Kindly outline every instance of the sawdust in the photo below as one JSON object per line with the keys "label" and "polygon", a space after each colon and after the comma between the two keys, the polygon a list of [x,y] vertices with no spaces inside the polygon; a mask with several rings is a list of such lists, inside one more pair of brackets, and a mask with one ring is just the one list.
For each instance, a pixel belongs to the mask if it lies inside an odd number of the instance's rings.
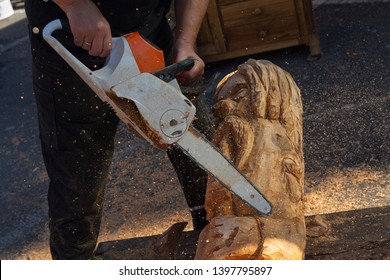
{"label": "sawdust", "polygon": [[375,169],[368,166],[362,166],[360,167],[339,169],[339,168],[334,169],[325,174],[320,174],[317,172],[309,172],[306,174],[305,195],[306,215],[322,214],[374,207],[387,206],[390,200],[390,194],[387,187],[390,182],[390,177],[386,170],[381,168]]}

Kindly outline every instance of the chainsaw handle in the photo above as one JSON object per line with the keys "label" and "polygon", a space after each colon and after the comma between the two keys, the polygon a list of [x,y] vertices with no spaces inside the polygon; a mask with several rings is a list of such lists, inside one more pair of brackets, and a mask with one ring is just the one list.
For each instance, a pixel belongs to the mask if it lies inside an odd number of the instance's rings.
{"label": "chainsaw handle", "polygon": [[69,23],[66,23],[66,20],[57,19],[52,21],[45,26],[42,32],[43,37],[46,42],[69,64],[79,75],[82,73],[88,73],[93,72],[87,67],[72,54],[68,49],[63,46],[61,42],[56,39],[53,35],[54,32],[58,30],[62,30],[68,27],[70,31]]}
{"label": "chainsaw handle", "polygon": [[102,93],[102,100],[105,96],[104,91],[108,90],[113,86],[123,81],[124,77],[132,77],[140,74],[140,72],[131,50],[126,40],[122,37],[113,38],[113,48],[103,67],[97,70],[91,70],[79,60],[52,35],[56,30],[69,29],[69,25],[66,20],[57,19],[47,24],[42,31],[43,38],[71,67],[97,94]]}
{"label": "chainsaw handle", "polygon": [[153,75],[157,77],[165,82],[169,82],[176,78],[176,75],[180,73],[181,72],[191,70],[195,63],[193,58],[188,58],[184,60],[171,65],[166,67],[159,71],[153,73]]}
{"label": "chainsaw handle", "polygon": [[67,19],[63,18],[61,19],[60,20],[63,31],[64,30],[67,32],[72,33],[69,21]]}
{"label": "chainsaw handle", "polygon": [[183,60],[172,65],[168,66],[168,68],[172,67],[173,70],[172,70],[176,75],[181,72],[183,71],[187,71],[192,69],[195,63],[194,59],[190,58],[186,58],[188,59]]}

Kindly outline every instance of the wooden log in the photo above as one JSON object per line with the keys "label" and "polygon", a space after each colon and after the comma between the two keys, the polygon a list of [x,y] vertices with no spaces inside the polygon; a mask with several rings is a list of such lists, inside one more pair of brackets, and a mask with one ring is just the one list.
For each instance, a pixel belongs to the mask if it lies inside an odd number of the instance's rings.
{"label": "wooden log", "polygon": [[[362,209],[319,215],[309,216],[305,217],[307,231],[305,255],[305,260],[390,260],[390,206]],[[195,255],[196,248],[194,243],[197,239],[199,232],[184,232],[175,253],[175,258],[180,259],[184,256],[190,258]]]}
{"label": "wooden log", "polygon": [[[322,219],[325,221],[329,228],[326,232],[317,237],[307,237],[306,259],[337,260],[359,259],[370,260],[390,260],[390,206],[364,209],[322,215]],[[316,217],[307,217],[308,224]]]}
{"label": "wooden log", "polygon": [[[390,260],[390,206],[382,207],[363,209],[306,217],[307,230],[310,236],[307,236],[307,244],[305,252],[306,259],[331,260],[365,260],[369,259],[378,260]],[[96,259],[136,260],[157,259],[165,259],[157,254],[155,248],[156,244],[161,244],[161,240],[167,235],[163,234],[162,235],[148,236],[121,240],[109,241],[100,243],[97,249],[96,254]],[[198,231],[185,231],[181,235],[174,250],[173,259],[182,260],[190,260],[194,259],[196,250],[197,242],[200,232]],[[318,220],[319,216],[326,224],[328,229],[326,231],[316,230],[317,234],[310,232],[317,225],[310,223],[314,220]]]}
{"label": "wooden log", "polygon": [[250,59],[244,64],[239,65],[237,71],[226,76],[217,87],[216,100],[213,110],[218,123],[213,142],[252,182],[267,198],[273,206],[273,211],[269,217],[262,217],[238,198],[228,191],[212,178],[209,178],[206,197],[206,208],[209,225],[201,232],[195,259],[303,259],[305,247],[305,228],[303,204],[304,168],[302,133],[302,103],[299,89],[290,75],[282,69],[268,61]]}

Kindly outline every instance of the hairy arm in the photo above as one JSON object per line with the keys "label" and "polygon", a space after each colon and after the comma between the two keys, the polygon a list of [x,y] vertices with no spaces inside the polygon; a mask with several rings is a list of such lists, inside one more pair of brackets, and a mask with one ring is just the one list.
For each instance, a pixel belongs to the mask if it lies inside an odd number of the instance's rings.
{"label": "hairy arm", "polygon": [[76,45],[88,51],[91,56],[95,56],[106,57],[110,52],[112,48],[112,39],[111,30],[109,24],[97,7],[91,0],[52,0],[66,13],[74,39]]}
{"label": "hairy arm", "polygon": [[209,0],[175,0],[175,16],[176,20],[175,43],[174,47],[175,49],[175,62],[188,58],[192,58],[196,61],[194,67],[189,71],[183,73],[178,76],[178,79],[184,83],[194,81],[203,74],[205,65],[203,61],[196,53],[195,49],[196,39],[204,16],[208,6]]}

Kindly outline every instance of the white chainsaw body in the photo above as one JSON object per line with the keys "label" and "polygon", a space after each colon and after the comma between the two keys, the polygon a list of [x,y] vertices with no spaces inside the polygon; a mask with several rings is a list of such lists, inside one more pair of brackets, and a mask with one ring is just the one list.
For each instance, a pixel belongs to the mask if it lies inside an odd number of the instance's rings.
{"label": "white chainsaw body", "polygon": [[[153,145],[159,144],[174,145],[179,147],[225,187],[238,196],[262,215],[269,215],[272,209],[271,205],[254,185],[235,167],[233,163],[226,159],[221,152],[191,126],[196,110],[195,106],[182,94],[176,79],[168,83],[149,73],[140,73],[139,69],[128,43],[123,37],[113,38],[113,48],[102,69],[92,71],[71,54],[52,34],[56,30],[63,28],[59,19],[47,24],[43,31],[44,38],[94,91],[101,99],[111,105],[120,119],[133,127],[136,131]],[[139,123],[132,121],[124,111],[116,105],[107,93],[113,93],[118,97],[130,100],[134,103],[143,119],[153,131],[153,137],[147,136],[140,127]]]}

